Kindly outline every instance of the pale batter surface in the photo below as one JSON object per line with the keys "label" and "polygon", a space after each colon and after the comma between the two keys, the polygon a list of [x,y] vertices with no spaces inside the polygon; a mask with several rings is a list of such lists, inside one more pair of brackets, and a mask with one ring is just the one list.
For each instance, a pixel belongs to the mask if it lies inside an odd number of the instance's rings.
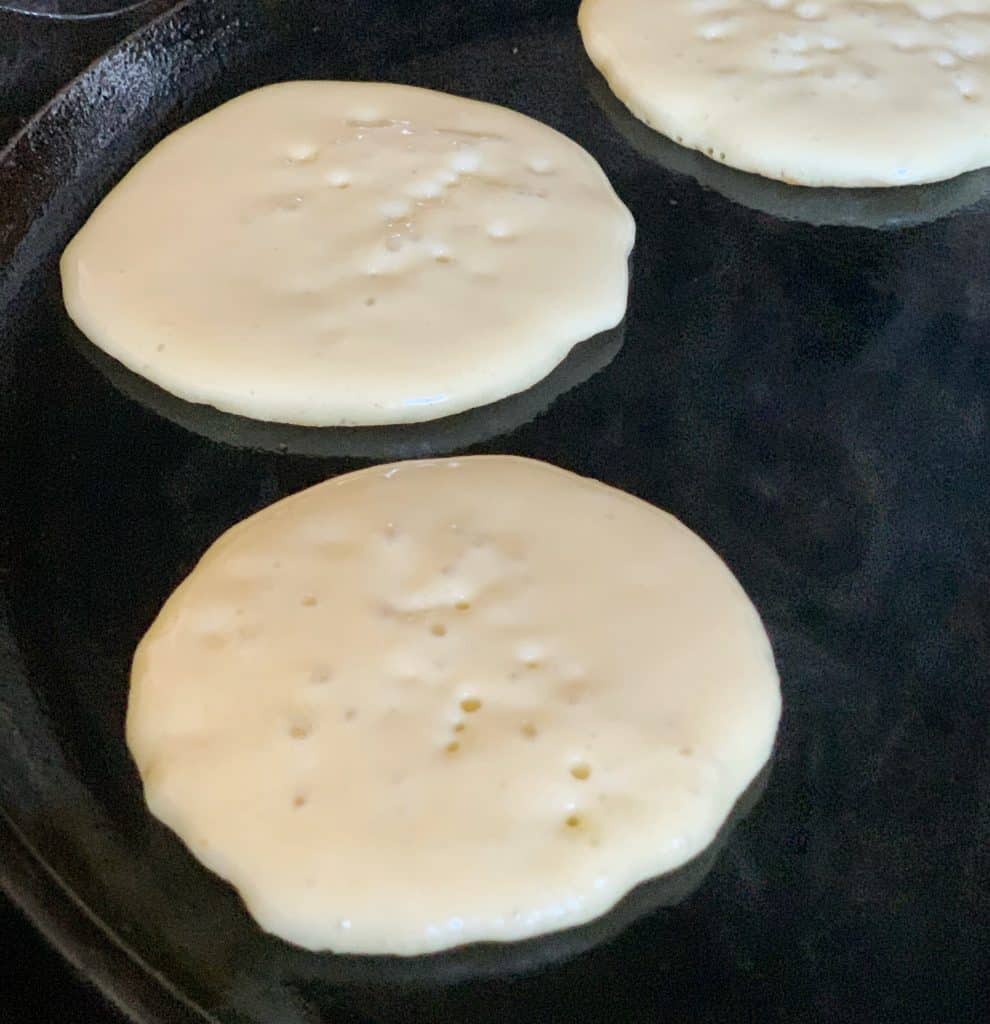
{"label": "pale batter surface", "polygon": [[643,121],[687,147],[703,151],[715,160],[772,178],[812,186],[892,186],[937,181],[990,164],[990,0],[583,0],[578,19],[586,50],[619,98]]}
{"label": "pale batter surface", "polygon": [[504,108],[422,89],[389,84],[308,81],[270,86],[241,96],[177,131],[153,149],[103,201],[62,255],[64,301],[72,318],[93,342],[136,372],[182,398],[259,419],[313,425],[392,423],[433,419],[503,398],[539,381],[580,341],[618,324],[625,312],[634,223],[595,160],[575,143],[539,122]]}
{"label": "pale batter surface", "polygon": [[603,913],[637,882],[682,865],[706,846],[771,752],[780,709],[778,681],[766,632],[740,585],[708,546],[673,517],[633,497],[544,463],[512,457],[482,456],[375,467],[328,481],[271,506],[225,533],[168,601],[134,656],[127,740],[144,781],[148,804],[204,864],[235,885],[262,928],[308,948],[351,952],[417,954],[482,939],[514,940],[584,922]]}

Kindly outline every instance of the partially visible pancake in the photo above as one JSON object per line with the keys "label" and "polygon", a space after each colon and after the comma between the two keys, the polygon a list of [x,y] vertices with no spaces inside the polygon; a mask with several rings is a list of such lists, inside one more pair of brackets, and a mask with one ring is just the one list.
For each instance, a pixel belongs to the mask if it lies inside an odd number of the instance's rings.
{"label": "partially visible pancake", "polygon": [[583,0],[578,21],[587,52],[617,95],[637,117],[679,143],[733,167],[800,185],[849,187],[909,185],[941,180],[990,164],[990,0],[589,0]]}

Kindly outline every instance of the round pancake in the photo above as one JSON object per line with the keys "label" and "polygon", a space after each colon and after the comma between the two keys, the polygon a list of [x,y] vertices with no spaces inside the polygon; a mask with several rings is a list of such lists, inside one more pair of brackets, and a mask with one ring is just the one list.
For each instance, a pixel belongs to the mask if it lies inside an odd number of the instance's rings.
{"label": "round pancake", "polygon": [[939,181],[990,164],[990,0],[583,0],[578,21],[587,52],[617,95],[639,119],[678,142],[725,164],[771,178],[809,186],[894,186]]}
{"label": "round pancake", "polygon": [[423,89],[390,84],[306,81],[274,85],[245,94],[190,123],[161,142],[113,189],[70,243],[60,263],[67,312],[91,341],[131,369],[181,398],[262,420],[309,425],[363,425],[431,420],[501,399],[529,387],[550,372],[576,343],[617,325],[625,311],[634,223],[595,160],[575,143],[539,122],[501,107]]}
{"label": "round pancake", "polygon": [[420,954],[478,940],[516,940],[588,921],[606,911],[639,882],[677,867],[704,850],[771,752],[780,710],[779,685],[767,636],[750,601],[722,561],[679,521],[637,498],[537,461],[501,455],[378,466],[333,479],[265,509],[222,535],[165,605],[134,656],[126,735],[152,812],[175,831],[203,863],[235,886],[261,927],[305,948],[343,952]]}

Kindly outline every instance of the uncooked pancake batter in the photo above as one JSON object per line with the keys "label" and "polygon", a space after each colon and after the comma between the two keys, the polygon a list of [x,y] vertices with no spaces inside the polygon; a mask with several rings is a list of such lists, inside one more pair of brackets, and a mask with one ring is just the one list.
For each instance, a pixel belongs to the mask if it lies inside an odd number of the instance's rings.
{"label": "uncooked pancake batter", "polygon": [[130,368],[179,397],[258,419],[309,425],[376,424],[429,420],[498,400],[532,385],[551,371],[576,343],[617,325],[625,313],[634,222],[591,155],[542,123],[504,108],[423,89],[388,84],[309,81],[269,86],[231,101],[174,133],[153,149],[104,200],[68,247],[61,264],[65,303],[72,318],[94,343]]}
{"label": "uncooked pancake batter", "polygon": [[583,0],[578,19],[587,52],[617,95],[637,117],[679,143],[729,165],[769,177],[810,186],[891,186],[937,181],[990,164],[990,0],[634,0]]}
{"label": "uncooked pancake batter", "polygon": [[514,940],[584,922],[604,913],[637,882],[682,865],[706,846],[771,752],[781,702],[768,638],[752,605],[723,562],[677,519],[634,497],[540,462],[498,455],[378,466],[331,480],[266,508],[221,536],[167,603],[139,647],[134,662],[126,733],[152,812],[178,833],[199,860],[235,886],[262,927],[304,947],[345,952],[418,954],[477,940]]}

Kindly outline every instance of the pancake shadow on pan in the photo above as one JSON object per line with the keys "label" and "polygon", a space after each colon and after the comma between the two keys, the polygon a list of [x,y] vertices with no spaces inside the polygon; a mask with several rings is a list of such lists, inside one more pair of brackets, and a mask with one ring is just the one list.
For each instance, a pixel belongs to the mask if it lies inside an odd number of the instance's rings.
{"label": "pancake shadow on pan", "polygon": [[[305,1003],[320,1005],[341,988],[359,991],[365,987],[397,986],[400,990],[431,989],[467,982],[526,974],[560,964],[608,943],[636,921],[661,909],[674,907],[693,894],[711,871],[736,825],[755,808],[766,788],[772,769],[772,759],[763,767],[736,802],[730,814],[710,845],[680,868],[639,884],[603,916],[585,924],[517,942],[477,942],[439,953],[409,957],[317,954],[308,952],[258,933],[255,940],[239,948],[239,975],[257,986],[295,988]],[[235,990],[238,986],[238,978],[230,979]]]}
{"label": "pancake shadow on pan", "polygon": [[931,222],[978,204],[990,194],[990,168],[972,171],[947,180],[923,185],[876,188],[815,188],[790,184],[743,171],[715,161],[699,151],[683,147],[636,118],[618,98],[588,59],[582,62],[585,84],[593,99],[622,137],[642,156],[672,172],[691,177],[704,188],[710,189],[741,205],[786,220],[805,222],[814,226],[839,226],[881,229],[893,229]]}
{"label": "pancake shadow on pan", "polygon": [[106,377],[121,394],[188,431],[229,446],[313,457],[334,457],[396,460],[432,456],[460,450],[515,431],[547,410],[560,397],[592,377],[613,362],[625,339],[625,318],[613,328],[575,345],[564,359],[549,374],[530,388],[490,404],[434,420],[417,423],[353,427],[313,427],[256,420],[178,398],[131,370],[93,344],[67,316],[63,316],[63,331],[68,342]]}

